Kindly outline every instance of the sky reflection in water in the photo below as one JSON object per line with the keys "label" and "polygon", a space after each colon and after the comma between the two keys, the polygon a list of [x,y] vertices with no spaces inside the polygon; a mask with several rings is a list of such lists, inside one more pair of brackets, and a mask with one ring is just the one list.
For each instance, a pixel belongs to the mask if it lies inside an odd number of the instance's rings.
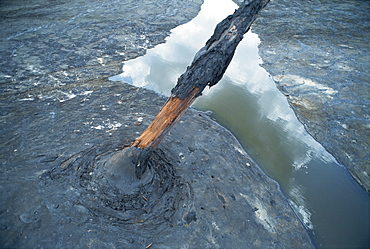
{"label": "sky reflection in water", "polygon": [[[234,57],[222,80],[216,86],[205,90],[203,95],[194,103],[194,107],[201,110],[211,110],[214,118],[232,132],[255,161],[263,168],[268,175],[278,181],[289,202],[311,234],[318,247],[345,247],[366,245],[368,240],[369,226],[369,197],[350,176],[347,170],[340,166],[330,154],[306,132],[303,126],[297,119],[284,96],[280,93],[270,76],[260,65],[262,61],[258,54],[258,45],[260,41],[257,34],[248,32],[238,47]],[[136,86],[151,89],[168,97],[179,77],[190,64],[195,54],[205,43],[212,34],[216,24],[228,15],[233,13],[237,6],[230,0],[206,0],[199,15],[190,22],[174,29],[165,42],[148,51],[145,56],[124,63],[122,74],[112,77],[111,80],[127,82]]]}

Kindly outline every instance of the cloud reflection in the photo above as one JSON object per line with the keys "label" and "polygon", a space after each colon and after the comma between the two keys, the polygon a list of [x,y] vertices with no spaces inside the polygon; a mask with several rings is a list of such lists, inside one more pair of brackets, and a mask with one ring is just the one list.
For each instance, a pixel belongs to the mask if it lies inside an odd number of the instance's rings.
{"label": "cloud reflection", "polygon": [[170,96],[170,91],[175,85],[179,76],[185,71],[187,66],[191,63],[196,52],[202,47],[212,34],[214,29],[217,24],[236,9],[237,5],[231,1],[219,0],[214,0],[210,1],[205,1],[198,16],[186,24],[180,26],[172,30],[170,36],[166,38],[166,43],[158,45],[154,48],[149,50],[145,56],[126,62],[123,67],[123,73],[119,75],[112,77],[111,80],[127,82],[136,86],[150,89],[160,93],[166,96]]}

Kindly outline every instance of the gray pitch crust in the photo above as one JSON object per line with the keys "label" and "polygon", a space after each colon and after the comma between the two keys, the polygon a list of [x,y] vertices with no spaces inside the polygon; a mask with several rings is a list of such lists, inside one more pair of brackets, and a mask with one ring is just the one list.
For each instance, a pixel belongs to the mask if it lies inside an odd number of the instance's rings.
{"label": "gray pitch crust", "polygon": [[[304,228],[288,204],[276,182],[267,177],[245,152],[235,138],[226,130],[203,113],[190,109],[160,145],[158,154],[166,155],[156,162],[166,164],[165,172],[173,172],[168,176],[163,176],[164,182],[145,191],[138,196],[136,204],[133,200],[124,201],[124,196],[112,186],[103,183],[102,176],[94,169],[99,168],[99,158],[129,144],[153,119],[165,99],[152,92],[124,84],[116,84],[99,80],[96,86],[90,84],[82,88],[77,96],[67,101],[62,102],[51,99],[37,100],[10,102],[7,107],[9,114],[4,119],[8,124],[6,134],[2,133],[2,141],[8,141],[6,147],[2,147],[1,154],[6,156],[2,161],[1,184],[3,192],[1,203],[3,210],[1,214],[2,228],[0,234],[3,247],[69,247],[78,248],[88,246],[93,247],[140,248],[152,243],[158,248],[226,248],[235,247],[258,248],[285,248],[289,247],[312,248],[310,240]],[[85,95],[88,90],[93,92]]]}
{"label": "gray pitch crust", "polygon": [[[64,164],[70,159],[99,158],[98,154],[114,150],[133,141],[153,119],[165,99],[150,91],[107,81],[107,77],[117,74],[121,71],[121,62],[144,54],[146,49],[164,41],[170,29],[189,20],[198,13],[201,1],[91,1],[84,2],[66,1],[45,5],[45,1],[32,0],[26,3],[14,1],[1,1],[0,15],[2,27],[0,53],[2,59],[0,67],[1,107],[0,152],[1,158],[0,181],[2,190],[0,220],[0,243],[3,248],[45,247],[76,248],[82,247],[101,248],[144,248],[150,245],[154,248],[182,248],[188,246],[192,248],[226,248],[232,246],[255,248],[285,248],[289,247],[312,248],[310,240],[301,224],[287,203],[276,183],[267,177],[248,156],[229,132],[202,113],[190,110],[174,128],[159,148],[170,163],[169,171],[175,185],[184,198],[172,198],[171,215],[151,216],[151,210],[147,208],[147,216],[159,218],[159,226],[147,226],[139,219],[131,225],[123,225],[124,216],[119,204],[96,205],[100,201],[106,201],[100,194],[93,195],[94,186],[85,184],[89,174],[77,175],[79,168],[65,167],[77,164]],[[108,187],[103,194],[111,197]]]}

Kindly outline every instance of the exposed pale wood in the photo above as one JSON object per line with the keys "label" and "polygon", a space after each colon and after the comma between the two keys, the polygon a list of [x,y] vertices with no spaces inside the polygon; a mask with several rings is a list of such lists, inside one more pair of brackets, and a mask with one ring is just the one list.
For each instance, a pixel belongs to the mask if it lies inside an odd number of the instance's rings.
{"label": "exposed pale wood", "polygon": [[183,114],[194,101],[198,88],[194,87],[185,99],[181,99],[176,96],[171,96],[166,103],[161,109],[155,118],[145,131],[130,145],[143,149],[149,147],[149,146],[155,149],[170,130],[178,121]]}

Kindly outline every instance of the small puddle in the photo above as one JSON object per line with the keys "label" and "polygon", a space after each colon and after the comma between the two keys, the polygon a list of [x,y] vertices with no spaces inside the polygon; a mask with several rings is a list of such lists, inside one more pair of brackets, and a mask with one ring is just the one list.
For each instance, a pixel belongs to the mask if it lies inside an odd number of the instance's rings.
{"label": "small puddle", "polygon": [[[286,99],[280,92],[267,72],[260,65],[262,61],[258,54],[258,45],[260,41],[257,34],[248,32],[238,47],[233,60],[220,83],[210,89],[206,89],[203,95],[193,105],[196,109],[213,112],[213,118],[232,132],[238,139],[248,153],[263,169],[271,177],[277,181],[292,207],[301,220],[317,247],[321,248],[337,247],[346,248],[350,247],[361,248],[368,246],[369,236],[369,217],[370,199],[366,192],[356,183],[346,169],[337,163],[334,157],[330,154],[306,132],[303,126],[297,119]],[[236,4],[230,0],[206,0],[198,16],[188,23],[173,29],[165,44],[161,44],[148,51],[145,56],[126,62],[123,67],[123,73],[110,78],[111,80],[127,82],[136,86],[151,89],[161,94],[169,96],[179,77],[191,62],[195,54],[205,43],[212,34],[216,24],[236,9]]]}

